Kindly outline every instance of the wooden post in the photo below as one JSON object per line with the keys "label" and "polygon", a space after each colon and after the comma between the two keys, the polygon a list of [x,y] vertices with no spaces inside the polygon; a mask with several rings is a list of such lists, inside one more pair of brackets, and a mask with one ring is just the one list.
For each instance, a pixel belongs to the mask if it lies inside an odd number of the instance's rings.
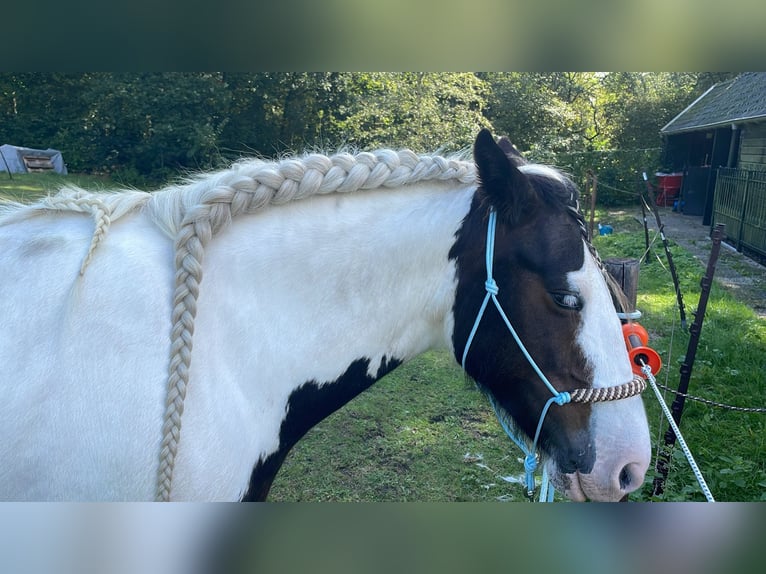
{"label": "wooden post", "polygon": [[623,312],[629,314],[636,311],[637,293],[639,278],[640,261],[638,259],[626,258],[612,258],[604,261],[604,264],[608,272],[622,289],[628,300],[631,309],[624,309]]}
{"label": "wooden post", "polygon": [[590,178],[591,186],[590,218],[589,229],[589,240],[593,241],[594,233],[594,225],[595,209],[597,193],[597,177],[589,170],[587,173],[587,177]]}

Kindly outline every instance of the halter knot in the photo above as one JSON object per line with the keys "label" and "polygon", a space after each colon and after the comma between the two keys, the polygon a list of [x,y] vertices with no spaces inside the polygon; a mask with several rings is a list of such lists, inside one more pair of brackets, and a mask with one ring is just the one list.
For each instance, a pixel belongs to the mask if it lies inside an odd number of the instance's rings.
{"label": "halter knot", "polygon": [[571,395],[567,392],[563,391],[558,393],[553,399],[556,404],[560,406],[571,402]]}
{"label": "halter knot", "polygon": [[485,288],[487,292],[492,295],[497,295],[499,292],[499,288],[497,284],[493,278],[488,278],[485,284]]}
{"label": "halter knot", "polygon": [[530,452],[526,456],[524,460],[526,491],[527,496],[530,500],[533,499],[535,490],[535,479],[534,474],[538,464],[538,457],[534,452]]}
{"label": "halter knot", "polygon": [[538,456],[533,452],[526,454],[524,461],[524,468],[527,473],[533,473],[537,469],[538,463]]}

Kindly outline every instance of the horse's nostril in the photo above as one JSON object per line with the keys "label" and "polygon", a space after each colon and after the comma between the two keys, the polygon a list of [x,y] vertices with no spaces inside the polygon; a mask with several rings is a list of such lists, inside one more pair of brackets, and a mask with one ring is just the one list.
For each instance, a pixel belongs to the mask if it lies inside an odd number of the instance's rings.
{"label": "horse's nostril", "polygon": [[638,481],[642,481],[641,474],[637,468],[637,464],[631,463],[623,467],[619,474],[619,484],[622,491],[629,490]]}

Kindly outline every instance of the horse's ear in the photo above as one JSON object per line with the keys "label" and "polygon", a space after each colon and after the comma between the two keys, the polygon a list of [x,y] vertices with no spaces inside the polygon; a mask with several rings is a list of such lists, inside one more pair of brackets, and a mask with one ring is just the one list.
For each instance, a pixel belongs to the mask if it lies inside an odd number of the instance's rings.
{"label": "horse's ear", "polygon": [[502,219],[511,224],[518,222],[536,208],[538,202],[538,198],[527,176],[519,170],[509,158],[487,129],[482,129],[476,139],[474,147],[474,158],[478,171],[480,183],[489,200]]}
{"label": "horse's ear", "polygon": [[501,136],[497,142],[498,146],[501,148],[508,158],[512,160],[517,166],[526,164],[527,162],[521,153],[506,136]]}

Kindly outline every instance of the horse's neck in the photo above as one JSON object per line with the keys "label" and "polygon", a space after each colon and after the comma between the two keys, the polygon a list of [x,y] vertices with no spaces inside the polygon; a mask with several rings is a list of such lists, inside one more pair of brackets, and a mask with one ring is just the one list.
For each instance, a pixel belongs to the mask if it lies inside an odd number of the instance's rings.
{"label": "horse's neck", "polygon": [[[367,191],[348,195],[317,196],[236,219],[229,228],[211,242],[206,253],[199,301],[198,330],[211,326],[231,335],[231,344],[244,346],[241,356],[254,356],[256,371],[265,375],[264,366],[289,385],[312,380],[320,383],[337,379],[353,361],[369,358],[369,372],[376,372],[384,359],[404,361],[434,346],[450,345],[451,311],[454,300],[455,269],[447,254],[472,198],[469,190],[440,184],[416,185],[404,190]],[[237,342],[237,330],[254,334],[254,339]],[[206,308],[217,317],[205,315]]]}

